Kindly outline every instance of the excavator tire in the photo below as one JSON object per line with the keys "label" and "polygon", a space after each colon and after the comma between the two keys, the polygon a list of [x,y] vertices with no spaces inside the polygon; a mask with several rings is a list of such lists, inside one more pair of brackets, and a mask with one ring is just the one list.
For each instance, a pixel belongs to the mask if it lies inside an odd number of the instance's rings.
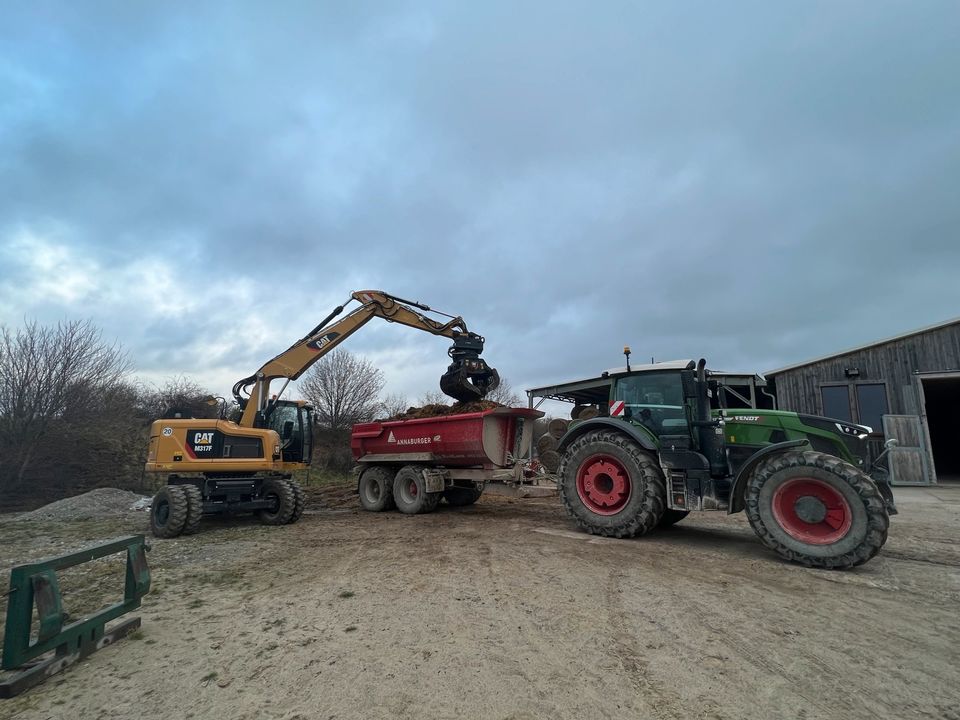
{"label": "excavator tire", "polygon": [[364,469],[358,481],[358,493],[361,505],[364,510],[371,512],[381,512],[390,510],[395,507],[393,486],[394,480],[394,474],[388,466],[373,466]]}
{"label": "excavator tire", "polygon": [[558,471],[560,496],[567,510],[581,528],[592,534],[622,538],[643,535],[657,526],[664,513],[666,501],[665,479],[656,460],[631,438],[619,432],[602,430],[588,433],[574,441],[565,451]]}
{"label": "excavator tire", "polygon": [[811,451],[793,451],[777,455],[755,468],[746,488],[746,512],[751,526],[764,544],[786,559],[810,567],[830,569],[846,569],[865,563],[877,554],[887,539],[889,520],[885,503],[874,481],[855,467],[832,455]]}
{"label": "excavator tire", "polygon": [[188,508],[188,499],[181,486],[173,485],[168,485],[161,488],[154,496],[151,508],[151,533],[158,538],[174,538],[182,533],[187,520]]}
{"label": "excavator tire", "polygon": [[436,508],[444,493],[429,493],[425,491],[425,485],[421,468],[411,465],[400,468],[393,481],[393,495],[396,508],[401,512],[407,514],[419,514],[431,512]]}
{"label": "excavator tire", "polygon": [[684,519],[689,513],[689,511],[684,511],[667,508],[657,525],[657,529],[663,529],[671,526]]}
{"label": "excavator tire", "polygon": [[184,535],[197,533],[202,518],[203,510],[203,498],[200,488],[195,485],[188,484],[177,486],[184,492],[187,502],[187,512],[186,521],[182,532]]}
{"label": "excavator tire", "polygon": [[470,489],[450,486],[443,491],[443,497],[449,505],[456,507],[468,506],[474,504],[481,496],[483,491],[474,488]]}
{"label": "excavator tire", "polygon": [[258,511],[261,522],[268,525],[281,525],[288,524],[296,511],[296,496],[292,486],[284,479],[270,478],[263,481],[261,496],[265,499],[272,501],[272,508]]}
{"label": "excavator tire", "polygon": [[302,515],[305,508],[306,498],[305,493],[297,481],[288,478],[285,482],[288,484],[294,493],[295,503],[294,511],[288,523],[289,524],[297,522]]}

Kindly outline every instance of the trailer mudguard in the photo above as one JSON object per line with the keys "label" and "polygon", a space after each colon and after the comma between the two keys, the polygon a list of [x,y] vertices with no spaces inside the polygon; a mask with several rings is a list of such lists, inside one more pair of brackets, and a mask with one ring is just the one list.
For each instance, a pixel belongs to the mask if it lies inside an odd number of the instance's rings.
{"label": "trailer mudguard", "polygon": [[598,417],[580,422],[566,432],[559,441],[557,451],[562,453],[571,442],[589,432],[603,429],[617,431],[629,436],[645,449],[657,453],[659,446],[655,437],[649,430],[644,427],[635,425],[625,421],[607,417]]}
{"label": "trailer mudguard", "polygon": [[728,514],[732,514],[743,510],[745,506],[744,495],[744,490],[750,475],[759,464],[774,455],[810,445],[807,439],[799,439],[772,444],[763,448],[750,457],[748,461],[741,467],[731,488],[730,494]]}

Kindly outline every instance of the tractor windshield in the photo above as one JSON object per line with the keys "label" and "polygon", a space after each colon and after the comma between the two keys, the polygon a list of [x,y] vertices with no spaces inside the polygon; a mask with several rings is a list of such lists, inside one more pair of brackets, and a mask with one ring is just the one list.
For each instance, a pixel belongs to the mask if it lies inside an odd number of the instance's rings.
{"label": "tractor windshield", "polygon": [[624,401],[624,418],[645,425],[657,435],[672,434],[683,434],[687,432],[687,421],[683,401],[683,394],[680,375],[675,372],[649,372],[620,378],[616,384],[614,400]]}

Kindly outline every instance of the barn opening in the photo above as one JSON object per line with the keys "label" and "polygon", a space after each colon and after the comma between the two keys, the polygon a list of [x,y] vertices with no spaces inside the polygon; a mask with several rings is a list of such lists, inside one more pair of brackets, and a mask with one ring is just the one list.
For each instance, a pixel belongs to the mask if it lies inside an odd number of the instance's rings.
{"label": "barn opening", "polygon": [[922,378],[928,429],[936,474],[938,482],[960,482],[960,418],[960,372],[956,376],[948,377]]}

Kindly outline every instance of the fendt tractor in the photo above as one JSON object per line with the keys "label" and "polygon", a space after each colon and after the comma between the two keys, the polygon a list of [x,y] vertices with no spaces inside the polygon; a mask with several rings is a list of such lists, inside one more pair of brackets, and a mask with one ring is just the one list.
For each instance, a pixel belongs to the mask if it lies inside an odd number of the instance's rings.
{"label": "fendt tractor", "polygon": [[620,538],[638,536],[680,521],[691,511],[718,510],[733,513],[745,510],[750,524],[763,543],[788,560],[819,568],[849,568],[870,560],[886,542],[890,515],[896,513],[892,492],[880,462],[886,450],[868,467],[865,440],[872,428],[832,419],[757,407],[726,408],[723,373],[709,373],[704,360],[661,363],[630,368],[627,348],[627,368],[606,372],[599,378],[530,391],[532,396],[549,397],[592,406],[604,415],[573,422],[557,444],[561,457],[557,473],[560,493],[568,513],[589,533]]}
{"label": "fendt tractor", "polygon": [[[232,392],[242,414],[238,422],[227,420],[223,408],[218,419],[161,419],[152,423],[146,472],[167,474],[166,483],[154,496],[151,511],[151,528],[154,536],[167,538],[196,531],[204,514],[256,512],[264,524],[281,525],[297,521],[304,510],[304,493],[291,475],[310,466],[314,409],[305,401],[279,399],[289,382],[300,377],[308,368],[375,317],[454,340],[448,351],[451,362],[440,381],[441,391],[461,402],[477,400],[500,385],[499,374],[481,358],[485,338],[469,331],[462,318],[439,313],[448,319],[445,323],[426,316],[424,312],[436,313],[427,306],[376,291],[358,291],[291,347],[262,366],[255,374],[237,381]],[[337,322],[332,322],[354,299],[361,305]],[[278,393],[270,395],[270,383],[278,378],[285,381]]]}

